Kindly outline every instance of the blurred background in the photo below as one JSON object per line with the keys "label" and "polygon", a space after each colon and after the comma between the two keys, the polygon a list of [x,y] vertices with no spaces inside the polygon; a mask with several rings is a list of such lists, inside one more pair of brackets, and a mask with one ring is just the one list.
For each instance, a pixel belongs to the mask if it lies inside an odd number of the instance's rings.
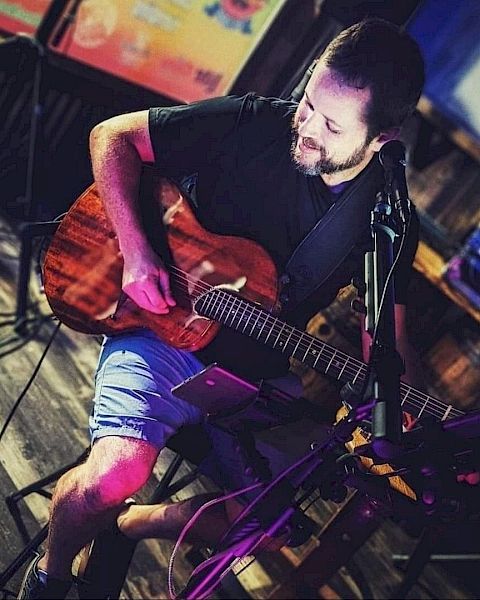
{"label": "blurred background", "polygon": [[[113,115],[155,106],[178,104],[226,94],[243,94],[251,90],[267,96],[291,97],[311,63],[338,32],[366,16],[379,16],[405,27],[420,44],[426,62],[427,82],[416,112],[400,135],[408,148],[407,174],[410,194],[421,218],[421,240],[409,295],[408,316],[411,339],[421,357],[429,392],[463,410],[479,407],[480,366],[480,2],[476,0],[0,0],[0,209],[3,282],[0,295],[7,324],[13,323],[15,334],[0,341],[9,354],[1,369],[6,416],[21,386],[13,365],[25,364],[26,374],[36,363],[32,356],[25,360],[25,325],[41,304],[41,283],[30,274],[39,268],[35,250],[49,230],[31,226],[38,222],[49,221],[64,213],[92,181],[87,140],[92,126]],[[76,398],[70,420],[76,420],[76,438],[69,438],[55,455],[58,465],[71,459],[84,445],[90,385],[96,351],[79,336],[66,337],[61,341],[74,365],[61,393]],[[19,413],[23,428],[12,423],[11,444],[18,444],[18,452],[0,452],[0,460],[7,487],[15,489],[52,470],[50,449],[28,432],[28,415]],[[334,304],[311,320],[309,331],[355,355],[359,351],[358,318],[350,309],[351,290],[347,290]],[[304,366],[292,365],[303,378],[305,396],[333,415],[338,391]],[[479,597],[471,568],[459,574],[457,561],[457,578],[443,597]],[[39,381],[36,394],[47,412],[59,389],[53,374],[62,360],[59,355],[53,362],[48,399]],[[442,597],[443,574],[433,576],[434,590],[418,592],[423,597]],[[30,349],[48,340],[47,334],[26,328]],[[45,522],[46,508],[32,505],[33,521]],[[5,516],[4,532],[18,547],[13,524]],[[394,533],[378,542],[391,555]],[[267,585],[252,595],[265,598]],[[26,457],[36,468],[21,466]],[[13,462],[23,475],[14,474]],[[389,584],[376,595],[381,598]],[[370,558],[378,551],[371,547]]]}

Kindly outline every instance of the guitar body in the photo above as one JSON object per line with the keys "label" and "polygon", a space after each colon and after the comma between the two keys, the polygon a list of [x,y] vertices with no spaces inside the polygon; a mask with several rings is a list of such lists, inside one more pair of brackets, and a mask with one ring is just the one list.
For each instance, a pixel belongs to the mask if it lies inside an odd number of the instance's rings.
{"label": "guitar body", "polygon": [[239,237],[215,235],[203,229],[196,219],[187,199],[173,183],[152,173],[145,172],[142,186],[148,190],[142,197],[143,222],[153,248],[166,260],[161,248],[168,253],[174,266],[171,277],[171,287],[178,304],[166,315],[156,315],[140,308],[123,294],[121,287],[122,282],[123,260],[115,234],[95,185],[90,186],[77,200],[62,221],[46,254],[44,266],[45,291],[54,314],[71,328],[86,333],[111,335],[141,327],[147,327],[172,346],[191,351],[203,348],[214,338],[221,325],[198,315],[192,310],[192,298],[196,297],[208,286],[224,286],[237,289],[243,298],[260,304],[269,312],[277,303],[277,274],[274,264],[266,252],[256,243]]}

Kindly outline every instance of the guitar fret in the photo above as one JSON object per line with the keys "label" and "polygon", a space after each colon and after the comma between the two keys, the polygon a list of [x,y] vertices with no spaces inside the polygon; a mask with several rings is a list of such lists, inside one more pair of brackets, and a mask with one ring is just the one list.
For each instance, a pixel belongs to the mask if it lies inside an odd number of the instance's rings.
{"label": "guitar fret", "polygon": [[444,414],[441,419],[441,421],[443,421],[447,419],[449,414],[452,409],[452,407],[453,406],[449,405],[446,410]]}
{"label": "guitar fret", "polygon": [[267,335],[264,341],[266,343],[272,332],[275,325],[275,320],[273,325],[270,328],[270,330]]}
{"label": "guitar fret", "polygon": [[280,329],[280,331],[276,338],[274,343],[273,344],[272,346],[274,349],[282,333],[284,328],[285,328],[286,324],[284,323]]}
{"label": "guitar fret", "polygon": [[429,396],[426,396],[426,398],[425,402],[419,412],[417,416],[419,419],[422,414],[427,405],[429,400]]}
{"label": "guitar fret", "polygon": [[[241,305],[235,297],[232,304],[232,312],[234,307],[238,304],[234,313],[228,316],[227,317],[228,320],[229,316],[231,317],[230,326],[234,328],[236,328],[236,326],[234,322],[236,318],[236,316],[239,310]],[[226,322],[227,324],[227,319]]]}
{"label": "guitar fret", "polygon": [[339,373],[336,379],[340,381],[342,375],[347,365],[348,361],[348,356],[344,361],[344,363],[342,368]]}
{"label": "guitar fret", "polygon": [[216,295],[215,293],[213,307],[211,310],[211,315],[215,318],[213,319],[218,320],[217,314],[220,309],[222,305],[221,301],[221,297],[220,293],[217,293]]}
{"label": "guitar fret", "polygon": [[294,328],[292,327],[290,327],[290,333],[287,338],[282,349],[282,351],[286,351],[285,350],[288,346],[289,341],[294,331]]}
{"label": "guitar fret", "polygon": [[259,340],[261,336],[263,330],[266,324],[267,320],[264,315],[264,320],[261,328],[260,329],[258,336],[257,335],[257,340]]}
{"label": "guitar fret", "polygon": [[337,351],[335,350],[329,362],[328,363],[327,367],[325,369],[325,373],[327,373],[330,367],[335,356]]}
{"label": "guitar fret", "polygon": [[408,388],[406,393],[403,398],[401,402],[401,406],[403,406],[404,405],[411,390],[411,388]]}
{"label": "guitar fret", "polygon": [[320,358],[322,353],[325,348],[325,344],[323,342],[323,349],[318,351],[318,353],[317,357],[314,362],[313,367],[315,368],[319,359]]}
{"label": "guitar fret", "polygon": [[262,312],[258,311],[258,314],[256,319],[250,331],[250,334],[248,335],[252,335],[255,328],[257,324],[259,319],[260,319],[261,313]]}
{"label": "guitar fret", "polygon": [[227,312],[225,316],[224,323],[228,325],[228,320],[229,318],[233,318],[233,313],[235,305],[235,298],[231,296],[230,295],[227,305]]}
{"label": "guitar fret", "polygon": [[[311,340],[303,357],[302,362],[305,361],[306,358],[310,350],[312,345],[315,340],[315,338],[311,337]],[[303,335],[302,337],[299,339],[302,339]],[[298,342],[297,345],[298,347]],[[296,348],[295,349],[296,351]]]}
{"label": "guitar fret", "polygon": [[[242,333],[245,333],[245,330],[248,325],[248,324],[254,313],[251,311],[245,322],[245,324],[242,330]],[[247,303],[244,313],[246,315],[247,309],[250,310],[250,308]]]}
{"label": "guitar fret", "polygon": [[209,294],[207,297],[207,302],[204,308],[204,309],[207,314],[208,317],[209,315],[210,305],[214,299],[214,295],[213,294]]}
{"label": "guitar fret", "polygon": [[354,378],[352,381],[352,385],[354,385],[358,377],[359,376],[362,369],[362,365],[360,368],[358,368]]}
{"label": "guitar fret", "polygon": [[239,320],[241,323],[246,315],[247,317],[246,322],[242,330],[242,332],[244,332],[247,325],[251,316],[251,314],[247,316],[247,314],[248,311],[250,307],[249,307],[247,303],[244,303],[244,307],[243,314]]}
{"label": "guitar fret", "polygon": [[218,319],[220,322],[224,322],[226,321],[222,321],[225,311],[229,306],[229,304],[231,301],[231,296],[226,294],[227,298],[224,304],[223,309]]}

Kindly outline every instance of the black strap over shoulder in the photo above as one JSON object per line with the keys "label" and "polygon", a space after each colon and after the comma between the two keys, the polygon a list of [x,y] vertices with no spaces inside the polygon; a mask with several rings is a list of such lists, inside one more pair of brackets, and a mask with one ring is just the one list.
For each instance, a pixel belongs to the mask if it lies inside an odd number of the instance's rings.
{"label": "black strap over shoulder", "polygon": [[369,214],[374,205],[377,192],[381,189],[382,170],[376,155],[365,169],[340,196],[337,200],[300,243],[294,251],[286,266],[285,273],[281,276],[282,290],[282,303],[290,311],[301,303],[326,281],[335,270],[351,252],[365,231]]}

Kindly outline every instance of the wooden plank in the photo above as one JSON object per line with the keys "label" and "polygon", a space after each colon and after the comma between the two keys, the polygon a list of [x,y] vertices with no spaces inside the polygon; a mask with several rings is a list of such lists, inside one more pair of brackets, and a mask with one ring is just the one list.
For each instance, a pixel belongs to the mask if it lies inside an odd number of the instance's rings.
{"label": "wooden plank", "polygon": [[475,319],[480,322],[480,310],[473,306],[471,302],[464,296],[449,286],[443,277],[446,264],[443,258],[423,241],[420,241],[414,262],[415,269],[419,272],[453,302]]}
{"label": "wooden plank", "polygon": [[422,96],[418,102],[417,109],[420,113],[442,131],[457,145],[475,159],[480,162],[480,143],[475,140],[472,135],[459,127],[452,126],[452,122],[436,108],[434,104],[425,96]]}

